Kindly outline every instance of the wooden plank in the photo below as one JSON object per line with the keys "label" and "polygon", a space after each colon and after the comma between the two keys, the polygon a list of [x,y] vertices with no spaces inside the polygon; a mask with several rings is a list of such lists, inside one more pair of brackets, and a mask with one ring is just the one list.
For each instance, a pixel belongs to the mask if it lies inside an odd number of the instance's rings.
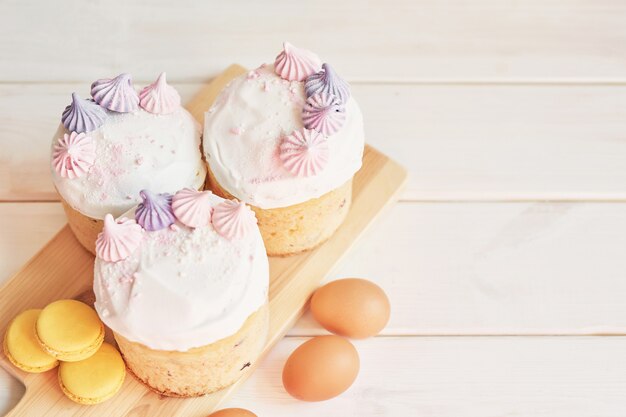
{"label": "wooden plank", "polygon": [[[377,280],[389,293],[392,304],[391,329],[397,334],[421,335],[586,334],[626,334],[626,281],[624,277],[626,258],[623,254],[626,243],[626,203],[468,203],[458,204],[425,203],[416,205],[401,204],[377,225],[330,277],[361,276]],[[297,330],[307,335],[318,328],[314,323],[302,321]]]}
{"label": "wooden plank", "polygon": [[[285,393],[281,381],[282,368],[287,357],[305,338],[288,337],[279,342],[249,379],[224,406],[248,408],[260,416],[285,417],[354,416],[365,417],[431,415],[442,417],[526,416],[541,417],[622,417],[626,402],[623,394],[626,389],[626,367],[623,357],[626,341],[623,337],[411,337],[396,338],[382,337],[356,342],[361,362],[361,371],[354,385],[341,396],[326,402],[306,403],[294,400]],[[11,397],[0,391],[0,415],[7,411],[18,400],[19,388],[15,386]],[[0,372],[0,387],[7,383]]]}
{"label": "wooden plank", "polygon": [[14,377],[3,369],[0,367],[0,415],[4,415],[19,402],[20,398],[24,395],[25,389],[23,385]]}
{"label": "wooden plank", "polygon": [[[395,200],[406,179],[406,172],[400,166],[371,147],[366,146],[363,159],[363,167],[354,178],[352,206],[348,218],[328,241],[313,250],[289,257],[270,259],[270,285],[269,292],[270,328],[264,354],[284,335],[302,313],[305,303],[319,282],[342,257],[379,213]],[[42,374],[27,374],[15,369],[2,353],[0,357],[0,366],[20,379],[26,387],[25,395],[10,413],[10,417],[23,417],[43,414],[59,416],[100,416],[106,411],[111,417],[147,414],[152,417],[201,416],[217,407],[238,388],[246,376],[233,385],[210,395],[189,399],[169,399],[165,402],[133,378],[127,378],[120,393],[105,404],[86,408],[67,400],[58,389],[54,372]],[[34,257],[0,289],[0,326],[5,327],[15,315],[27,308],[37,308],[57,299],[78,297],[91,289],[93,277],[93,256],[80,246],[67,225]],[[189,104],[189,110],[195,115],[203,108],[208,108],[220,89],[213,84],[205,86]],[[238,73],[244,72],[244,68],[233,66],[226,71],[224,77],[218,77],[214,82],[223,85]],[[256,363],[246,373],[251,373]]]}
{"label": "wooden plank", "polygon": [[[528,199],[589,200],[626,199],[626,117],[626,87],[608,86],[466,86],[401,84],[397,85],[355,84],[352,89],[365,114],[367,141],[410,169],[409,183],[403,195],[405,200],[524,200]],[[50,200],[56,198],[49,175],[49,145],[71,91],[88,94],[88,84],[74,83],[59,85],[0,84],[0,135],[6,151],[0,153],[0,200]],[[176,85],[186,100],[199,88],[199,84]]]}
{"label": "wooden plank", "polygon": [[[622,273],[626,268],[626,259],[620,254],[626,246],[626,204],[590,203],[451,203],[403,203],[396,206],[366,233],[364,237],[329,275],[328,280],[356,276],[374,280],[386,290],[392,302],[392,317],[383,335],[484,334],[626,334],[626,283]],[[4,253],[4,262],[0,263],[0,281],[7,278],[40,248],[65,221],[59,203],[2,203],[0,208],[0,256]],[[305,336],[325,333],[309,314],[305,315],[288,334]]]}
{"label": "wooden plank", "polygon": [[0,203],[0,245],[0,286],[18,271],[20,267],[32,257],[66,224],[66,218],[60,203]]}
{"label": "wooden plank", "polygon": [[137,79],[152,80],[156,71],[167,70],[176,81],[204,81],[234,61],[252,67],[274,58],[283,39],[316,51],[327,61],[333,63],[351,80],[547,80],[624,80],[626,33],[624,22],[626,7],[621,0],[582,1],[560,0],[529,2],[482,0],[442,3],[435,0],[402,0],[369,2],[366,7],[359,0],[318,0],[314,5],[296,4],[288,0],[275,0],[271,2],[221,2],[217,8],[215,2],[186,2],[182,4],[163,0],[84,2],[77,0],[65,1],[61,7],[55,2],[26,1],[3,2],[0,12],[0,57],[0,71],[3,81],[90,81],[107,75],[130,70]]}
{"label": "wooden plank", "polygon": [[282,388],[281,373],[285,358],[305,339],[287,338],[273,350],[253,376],[227,405],[248,408],[261,416],[283,417],[356,416],[412,416],[465,417],[506,416],[559,417],[623,417],[626,401],[623,394],[626,389],[626,363],[623,359],[626,339],[622,337],[609,338],[575,337],[439,337],[411,338],[376,338],[355,343],[361,359],[361,371],[354,385],[342,395],[329,401],[318,403],[303,403],[289,397]]}

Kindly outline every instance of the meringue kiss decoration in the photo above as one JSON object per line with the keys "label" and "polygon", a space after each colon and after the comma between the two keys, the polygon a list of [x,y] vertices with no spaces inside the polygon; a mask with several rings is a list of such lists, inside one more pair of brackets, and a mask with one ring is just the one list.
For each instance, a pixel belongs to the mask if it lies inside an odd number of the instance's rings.
{"label": "meringue kiss decoration", "polygon": [[333,95],[340,99],[345,105],[350,96],[350,91],[349,84],[339,76],[329,64],[325,63],[322,66],[322,70],[308,77],[305,83],[305,88],[306,96],[310,97],[316,94],[325,93]]}
{"label": "meringue kiss decoration", "polygon": [[172,195],[168,194],[155,194],[145,189],[139,192],[143,201],[138,206],[135,212],[135,219],[139,225],[148,231],[155,231],[163,229],[175,223],[175,217],[172,208]]}
{"label": "meringue kiss decoration", "polygon": [[240,239],[246,236],[256,227],[257,221],[255,214],[249,207],[242,202],[238,202],[233,200],[225,200],[214,208],[212,219],[213,226],[217,233],[229,240]]}
{"label": "meringue kiss decoration", "polygon": [[91,94],[97,104],[105,108],[112,111],[123,113],[133,112],[138,109],[139,99],[137,93],[133,88],[130,74],[124,73],[112,79],[100,79],[91,84]]}
{"label": "meringue kiss decoration", "polygon": [[186,188],[177,192],[172,199],[172,205],[173,213],[180,222],[189,227],[195,228],[209,225],[211,221],[211,216],[213,209],[210,201],[212,194],[210,191],[198,191],[190,188]]}
{"label": "meringue kiss decoration", "polygon": [[138,247],[142,238],[142,229],[133,219],[122,218],[116,221],[111,214],[106,214],[104,221],[104,226],[103,230],[98,236],[96,243],[96,255],[107,262],[116,262],[125,259],[133,253]]}
{"label": "meringue kiss decoration", "polygon": [[285,168],[294,175],[301,177],[307,177],[319,174],[324,168],[328,162],[329,156],[329,149],[328,140],[320,133],[314,130],[303,129],[299,131],[294,131],[291,135],[284,137],[279,150],[279,156]]}
{"label": "meringue kiss decoration", "polygon": [[71,132],[58,139],[57,143],[53,146],[52,163],[57,174],[63,178],[67,178],[72,179],[81,177],[86,174],[94,163],[96,155],[96,148],[93,139],[83,133]]}
{"label": "meringue kiss decoration", "polygon": [[143,109],[151,113],[158,114],[170,114],[180,107],[181,100],[180,96],[176,90],[166,82],[166,73],[162,72],[155,82],[142,89],[139,95],[140,105]]}
{"label": "meringue kiss decoration", "polygon": [[283,51],[275,58],[274,68],[275,72],[283,79],[291,81],[302,81],[312,74],[314,74],[320,67],[321,62],[317,56],[313,52],[295,47],[287,42],[283,43]]}
{"label": "meringue kiss decoration", "polygon": [[96,103],[90,100],[82,100],[76,93],[72,93],[72,102],[63,111],[61,120],[64,126],[67,130],[79,133],[84,133],[93,131],[102,126],[107,116],[106,111]]}
{"label": "meringue kiss decoration", "polygon": [[304,126],[308,129],[317,131],[327,136],[334,134],[342,127],[346,119],[345,108],[341,101],[334,96],[326,93],[320,93],[312,96],[307,99],[302,112],[302,118]]}

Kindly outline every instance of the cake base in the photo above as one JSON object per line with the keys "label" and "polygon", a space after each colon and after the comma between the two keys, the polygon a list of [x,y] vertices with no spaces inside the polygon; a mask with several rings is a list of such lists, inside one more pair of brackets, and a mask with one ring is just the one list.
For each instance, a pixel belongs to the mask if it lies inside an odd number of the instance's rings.
{"label": "cake base", "polygon": [[104,224],[103,220],[91,218],[81,213],[74,209],[62,198],[60,199],[70,227],[75,236],[82,246],[95,256],[95,244],[98,234],[102,231]]}
{"label": "cake base", "polygon": [[239,331],[228,337],[205,346],[194,348],[184,352],[154,350],[140,343],[132,342],[118,334],[113,333],[119,348],[129,369],[136,378],[154,391],[162,395],[173,397],[196,397],[220,390],[236,382],[259,357],[266,342],[269,326],[269,308],[267,303],[249,317]]}
{"label": "cake base", "polygon": [[[352,178],[350,180],[338,188],[317,198],[295,205],[271,209],[263,209],[250,205],[258,220],[258,224],[268,256],[288,256],[312,249],[329,239],[345,219],[350,208],[352,199]],[[220,185],[209,166],[207,180],[207,189],[224,198],[232,199],[236,198]]]}

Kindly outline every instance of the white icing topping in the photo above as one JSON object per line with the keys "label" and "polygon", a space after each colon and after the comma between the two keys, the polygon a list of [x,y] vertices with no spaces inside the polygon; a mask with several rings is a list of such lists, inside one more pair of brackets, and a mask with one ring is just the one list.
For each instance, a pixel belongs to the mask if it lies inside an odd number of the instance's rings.
{"label": "white icing topping", "polygon": [[204,132],[204,147],[207,160],[212,171],[222,187],[239,199],[249,204],[265,209],[289,206],[322,196],[348,181],[360,169],[364,144],[363,121],[361,112],[355,100],[351,97],[346,105],[346,122],[338,132],[328,137],[329,149],[329,160],[323,171],[317,175],[309,177],[297,177],[285,169],[277,154],[282,137],[302,128],[302,110],[305,100],[303,82],[284,80],[274,73],[273,66],[269,65],[253,71],[259,76],[243,75],[234,80],[221,92],[212,108],[206,114]]}
{"label": "white icing topping", "polygon": [[[258,228],[243,238],[230,241],[217,234],[211,225],[193,229],[176,222],[176,225],[154,232],[144,232],[143,244],[128,258],[116,263],[107,262],[99,258],[95,261],[94,288],[96,299],[95,308],[106,325],[129,340],[143,344],[153,349],[182,351],[206,345],[236,333],[248,317],[267,302],[269,279],[269,268],[264,246]],[[215,206],[224,200],[213,195],[210,203]],[[132,211],[124,216],[133,217]]]}
{"label": "white icing topping", "polygon": [[[200,142],[200,127],[196,120],[184,109],[180,108],[171,114],[165,115],[152,114],[141,109],[131,113],[108,112],[108,116],[103,126],[85,135],[93,137],[96,147],[96,161],[85,176],[75,179],[61,178],[53,168],[52,175],[55,186],[65,201],[76,210],[87,216],[101,220],[109,212],[117,217],[140,202],[139,191],[145,189],[160,193],[167,192],[172,193],[184,187],[200,188],[204,181],[206,169],[201,159]],[[61,124],[53,139],[53,147],[59,137],[67,132]]]}

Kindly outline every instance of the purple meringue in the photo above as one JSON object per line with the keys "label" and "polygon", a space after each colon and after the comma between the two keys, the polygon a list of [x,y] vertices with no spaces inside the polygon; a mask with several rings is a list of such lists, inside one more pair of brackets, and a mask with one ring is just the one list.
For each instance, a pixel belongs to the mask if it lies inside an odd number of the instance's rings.
{"label": "purple meringue", "polygon": [[175,223],[175,217],[172,208],[172,195],[164,193],[162,194],[156,194],[144,189],[139,193],[143,201],[138,206],[135,213],[135,219],[146,231],[155,231],[163,229]]}
{"label": "purple meringue", "polygon": [[122,113],[132,112],[138,109],[139,101],[139,97],[132,85],[132,80],[130,74],[124,73],[112,79],[100,79],[91,84],[91,94],[97,104],[109,110]]}
{"label": "purple meringue", "polygon": [[315,94],[308,98],[303,108],[302,117],[304,127],[311,130],[315,130],[327,136],[329,136],[340,130],[344,123],[346,118],[344,104],[337,98],[333,95],[324,93]]}
{"label": "purple meringue", "polygon": [[339,98],[344,103],[346,103],[350,97],[350,88],[348,83],[339,76],[329,64],[325,63],[322,66],[322,70],[308,77],[305,82],[305,90],[307,98],[317,94],[324,93],[331,94]]}
{"label": "purple meringue", "polygon": [[107,117],[106,111],[101,107],[91,100],[84,100],[79,97],[77,93],[72,93],[72,102],[63,111],[61,120],[64,126],[67,130],[79,133],[86,133],[97,129],[104,124]]}

